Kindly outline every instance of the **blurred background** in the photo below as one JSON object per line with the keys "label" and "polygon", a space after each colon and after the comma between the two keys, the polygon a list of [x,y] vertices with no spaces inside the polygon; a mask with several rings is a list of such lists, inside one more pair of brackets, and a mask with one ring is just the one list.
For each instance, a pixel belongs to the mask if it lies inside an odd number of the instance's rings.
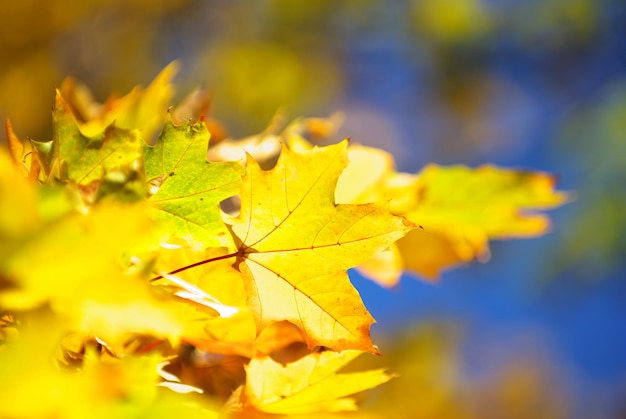
{"label": "blurred background", "polygon": [[262,131],[279,108],[290,116],[326,116],[341,110],[346,116],[339,135],[393,152],[400,171],[416,172],[426,163],[475,165],[490,162],[509,167],[531,168],[557,173],[561,190],[576,190],[576,201],[552,212],[554,232],[540,239],[493,242],[491,262],[448,271],[439,283],[431,284],[407,275],[396,289],[385,290],[353,273],[352,278],[376,320],[374,339],[385,356],[360,362],[383,365],[400,374],[399,378],[368,395],[367,408],[393,418],[626,418],[626,104],[626,2],[619,0],[421,0],[391,1],[197,0],[3,0],[0,9],[0,118],[10,118],[19,137],[51,138],[50,110],[55,89],[68,74],[89,85],[99,101],[113,93],[124,94],[137,84],[147,85],[168,62],[180,60],[175,103],[197,86],[205,86],[212,95],[212,113],[236,138]]}

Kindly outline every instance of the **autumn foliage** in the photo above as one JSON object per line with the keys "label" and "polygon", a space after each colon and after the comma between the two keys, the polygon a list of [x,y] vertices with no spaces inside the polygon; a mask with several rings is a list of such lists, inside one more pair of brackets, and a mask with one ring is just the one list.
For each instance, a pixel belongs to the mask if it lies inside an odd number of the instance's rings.
{"label": "autumn foliage", "polygon": [[319,147],[315,142],[333,136],[333,120],[300,119],[243,140],[225,138],[210,142],[211,132],[223,132],[206,114],[206,98],[196,93],[169,111],[175,65],[170,65],[147,87],[97,104],[83,85],[68,79],[57,92],[53,110],[54,135],[51,141],[20,140],[7,121],[8,150],[0,149],[0,382],[0,417],[273,417],[277,415],[329,417],[358,409],[353,394],[384,384],[394,374],[381,370],[342,372],[343,367],[363,352],[379,353],[369,334],[373,319],[349,279],[348,270],[354,268],[384,287],[394,287],[405,270],[425,280],[435,280],[443,270],[477,259],[487,260],[489,239],[536,236],[548,231],[548,218],[533,211],[561,205],[567,195],[554,191],[553,178],[546,174],[483,166],[478,168],[426,166],[417,174],[397,173],[392,156],[382,150],[358,145],[358,139]]}

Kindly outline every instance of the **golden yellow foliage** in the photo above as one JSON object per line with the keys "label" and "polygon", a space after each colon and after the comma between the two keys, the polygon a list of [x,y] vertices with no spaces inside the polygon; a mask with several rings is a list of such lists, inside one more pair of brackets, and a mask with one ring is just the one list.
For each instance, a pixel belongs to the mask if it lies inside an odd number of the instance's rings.
{"label": "golden yellow foliage", "polygon": [[[209,149],[209,133],[203,120],[179,123],[164,112],[171,90],[169,81],[175,69],[171,65],[147,88],[98,106],[83,86],[67,82],[55,98],[52,140],[21,142],[8,122],[9,152],[0,148],[0,357],[0,381],[11,384],[0,395],[0,417],[172,417],[265,417],[274,415],[336,417],[357,410],[357,402],[351,395],[387,382],[393,376],[379,369],[362,372],[339,371],[362,352],[379,353],[369,334],[374,321],[348,277],[348,270],[357,267],[385,286],[393,285],[407,268],[429,279],[444,269],[488,254],[488,239],[539,235],[549,227],[546,216],[525,212],[562,204],[567,195],[555,192],[552,178],[546,174],[506,170],[490,166],[478,168],[428,166],[417,175],[396,172],[392,156],[381,150],[342,142],[317,148],[307,141],[334,134],[337,119],[299,119],[280,131],[278,118],[264,133],[239,142],[230,138]],[[154,146],[150,138],[162,127]]]}
{"label": "golden yellow foliage", "polygon": [[[518,237],[535,237],[549,231],[549,219],[536,211],[559,206],[568,200],[567,194],[555,191],[555,179],[547,173],[505,169],[487,165],[473,169],[465,166],[442,167],[430,164],[415,175],[394,172],[392,157],[380,150],[355,145],[349,148],[350,163],[340,179],[336,193],[338,202],[387,202],[391,212],[405,217],[422,228],[410,232],[396,243],[361,266],[361,270],[381,284],[387,286],[396,284],[403,270],[407,269],[427,279],[437,279],[444,270],[476,259],[486,261],[489,257],[488,240],[493,239],[504,239]],[[362,182],[353,187],[360,178]]]}
{"label": "golden yellow foliage", "polygon": [[337,145],[316,149],[299,154],[284,147],[275,167],[265,172],[252,159],[248,162],[241,193],[241,212],[230,222],[239,249],[237,267],[243,274],[251,306],[261,328],[276,321],[288,320],[302,328],[309,346],[323,345],[337,350],[356,349],[375,351],[369,336],[369,328],[373,320],[360,301],[360,297],[347,278],[347,269],[366,261],[375,252],[385,248],[412,228],[412,224],[401,218],[392,216],[384,206],[374,204],[354,205],[336,205],[334,195],[337,179],[346,163],[346,142]]}
{"label": "golden yellow foliage", "polygon": [[339,353],[328,351],[310,354],[290,364],[282,365],[269,358],[261,358],[253,359],[246,369],[248,377],[245,389],[245,403],[263,412],[281,414],[298,414],[348,411],[357,410],[355,401],[347,396],[372,388],[390,380],[392,376],[381,370],[371,370],[366,372],[338,373],[340,369],[363,352],[348,350]]}

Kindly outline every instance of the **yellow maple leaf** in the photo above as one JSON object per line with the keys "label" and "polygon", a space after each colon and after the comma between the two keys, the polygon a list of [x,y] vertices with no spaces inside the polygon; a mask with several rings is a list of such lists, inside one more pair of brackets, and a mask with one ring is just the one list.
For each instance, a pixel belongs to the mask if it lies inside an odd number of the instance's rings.
{"label": "yellow maple leaf", "polygon": [[385,200],[385,186],[389,177],[393,172],[393,168],[394,164],[392,155],[382,150],[363,146],[356,144],[350,144],[348,151],[348,158],[350,162],[339,178],[335,194],[337,202],[357,204],[373,202],[379,202]]}
{"label": "yellow maple leaf", "polygon": [[120,97],[112,96],[103,104],[97,103],[86,86],[72,79],[66,79],[63,83],[60,90],[63,97],[69,104],[79,123],[81,133],[88,137],[101,133],[106,127],[115,122],[116,127],[124,128],[141,129],[143,138],[148,142],[157,134],[165,119],[168,103],[173,95],[171,81],[178,70],[177,62],[172,62],[159,73],[147,88],[136,87],[129,93]]}
{"label": "yellow maple leaf", "polygon": [[347,164],[346,154],[347,140],[337,145],[313,149],[303,153],[296,153],[284,147],[275,167],[269,171],[262,170],[253,159],[249,158],[241,192],[241,210],[239,216],[229,219],[238,249],[237,267],[243,274],[250,304],[260,329],[276,321],[287,320],[300,327],[309,346],[322,345],[338,350],[347,349],[359,349],[375,352],[368,332],[373,319],[364,306],[358,293],[349,281],[346,270],[367,261],[372,254],[385,248],[415,227],[404,218],[391,215],[385,205],[377,204],[351,205],[336,205],[334,195],[337,178]]}
{"label": "yellow maple leaf", "polygon": [[[535,237],[549,230],[549,217],[532,211],[556,207],[568,199],[567,194],[554,191],[554,178],[547,173],[505,169],[487,165],[474,169],[463,166],[442,167],[430,164],[416,175],[395,172],[392,156],[382,150],[350,144],[348,151],[350,163],[339,179],[336,192],[338,203],[388,202],[391,213],[403,216],[424,228],[412,231],[384,251],[376,253],[370,260],[358,267],[362,273],[383,286],[396,286],[403,271],[408,269],[427,279],[436,279],[443,270],[477,259],[485,262],[489,257],[488,240],[518,237]],[[295,145],[305,149],[308,143],[299,142]]]}
{"label": "yellow maple leaf", "polygon": [[292,363],[283,365],[274,361],[269,357],[252,359],[246,368],[247,376],[244,407],[251,406],[260,411],[268,413],[295,415],[299,414],[350,411],[357,409],[354,399],[347,396],[375,387],[390,380],[393,376],[379,369],[361,372],[339,373],[336,372],[362,353],[361,351],[348,350],[340,352],[328,351],[310,354]]}
{"label": "yellow maple leaf", "polygon": [[405,267],[429,279],[436,279],[442,270],[474,259],[487,260],[489,256],[488,240],[538,236],[547,232],[550,226],[549,217],[533,211],[555,207],[562,204],[568,199],[566,193],[554,191],[554,177],[546,173],[506,169],[486,165],[473,169],[463,166],[440,167],[435,165],[427,165],[418,176],[418,191],[419,201],[414,209],[401,213],[425,229],[411,233],[397,243]]}
{"label": "yellow maple leaf", "polygon": [[[535,211],[560,206],[568,199],[568,194],[554,191],[554,177],[546,173],[505,169],[488,164],[474,169],[464,166],[442,167],[430,164],[417,175],[399,174],[395,177],[396,182],[389,182],[382,187],[388,192],[380,192],[390,200],[389,206],[392,211],[420,225],[423,229],[412,231],[384,252],[380,252],[360,267],[361,271],[383,285],[395,285],[405,268],[429,280],[437,279],[443,270],[474,260],[485,261],[489,259],[489,240],[539,236],[549,231],[550,223],[548,216]],[[394,179],[393,175],[388,174],[387,179]]]}
{"label": "yellow maple leaf", "polygon": [[[348,157],[350,162],[339,178],[335,194],[337,202],[358,204],[372,202],[388,203],[390,211],[396,214],[402,214],[416,207],[418,198],[417,191],[416,176],[395,172],[393,155],[380,149],[353,144],[348,147]],[[397,284],[405,268],[397,245],[393,244],[388,248],[374,254],[372,258],[358,267],[359,271],[369,278],[383,286],[390,287]],[[304,146],[301,139],[299,143],[292,140],[292,144],[300,148]]]}

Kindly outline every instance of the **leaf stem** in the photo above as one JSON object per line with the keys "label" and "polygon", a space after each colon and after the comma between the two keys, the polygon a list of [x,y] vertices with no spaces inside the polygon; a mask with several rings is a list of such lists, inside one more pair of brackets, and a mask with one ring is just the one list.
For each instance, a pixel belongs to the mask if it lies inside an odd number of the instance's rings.
{"label": "leaf stem", "polygon": [[[241,253],[240,251],[233,253],[203,260],[196,262],[192,264],[181,267],[167,273],[163,275],[166,275],[174,275],[181,272],[212,262],[227,259],[233,257],[235,257]],[[164,277],[165,276],[160,275],[150,279],[150,283],[151,282],[155,281]]]}

